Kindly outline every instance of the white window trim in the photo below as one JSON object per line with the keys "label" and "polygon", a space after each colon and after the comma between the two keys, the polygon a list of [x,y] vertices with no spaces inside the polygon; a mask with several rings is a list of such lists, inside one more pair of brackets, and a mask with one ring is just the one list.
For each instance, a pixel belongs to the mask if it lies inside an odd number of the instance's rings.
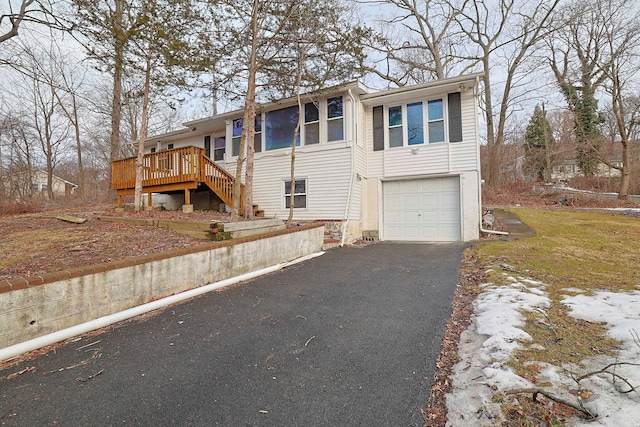
{"label": "white window trim", "polygon": [[[212,157],[211,157],[214,161],[218,163],[223,162],[225,161],[228,155],[228,145],[226,135],[224,135],[218,134],[217,136],[211,135],[211,153]],[[218,138],[224,138],[225,140],[225,144],[223,147],[216,149],[215,147],[215,140]],[[221,160],[215,160],[215,158],[216,150],[224,150],[224,151],[223,155]]]}
{"label": "white window trim", "polygon": [[[307,211],[309,208],[309,182],[308,178],[304,177],[296,177],[294,181],[305,181],[305,193],[294,193],[293,195],[289,195],[289,197],[293,196],[292,201],[293,202],[296,195],[303,195],[306,197],[305,202],[305,208],[297,208],[296,209],[294,205],[294,211]],[[285,191],[286,182],[291,182],[290,176],[289,178],[282,178],[281,192],[282,207],[284,211],[289,209],[286,205],[286,199],[287,195]],[[295,183],[292,184],[294,185],[290,187],[295,191]]]}
{"label": "white window trim", "polygon": [[[332,96],[328,96],[322,100],[321,105],[324,107],[320,117],[323,118],[324,123],[321,123],[321,143],[328,144],[340,143],[346,140],[347,128],[347,110],[346,99],[345,95],[341,93]],[[342,121],[342,130],[343,132],[342,139],[338,140],[328,141],[328,126],[330,121],[334,121],[339,119],[343,120]],[[328,118],[328,100],[332,98],[342,98],[342,116],[339,118]],[[322,130],[324,127],[324,135],[322,135]]]}
{"label": "white window trim", "polygon": [[[424,122],[425,133],[425,144],[432,144],[447,143],[449,142],[448,127],[448,101],[446,95],[441,98],[437,98],[429,99],[423,103],[423,109],[426,109],[426,111],[423,110],[423,116],[427,120]],[[441,100],[443,105],[443,115],[442,119],[430,120],[428,116],[428,102],[436,100]],[[434,123],[443,121],[443,141],[430,142],[429,140],[430,138],[428,130],[430,123]]]}
{"label": "white window trim", "polygon": [[[309,146],[312,147],[343,143],[348,140],[348,132],[350,128],[348,120],[351,120],[348,105],[349,99],[343,93],[316,99],[302,103],[303,111],[299,113],[302,115],[301,127],[299,132],[300,144],[297,148]],[[319,143],[306,145],[306,124],[304,121],[304,107],[307,102],[317,102],[319,113]],[[238,155],[233,155],[233,142],[234,138],[240,138],[233,136],[233,123],[235,120],[242,119],[242,117],[237,117],[228,120],[227,124],[226,139],[227,143],[225,153],[225,160],[237,159]],[[286,148],[266,150],[266,142],[265,121],[267,112],[256,114],[256,118],[260,117],[263,128],[260,134],[262,151],[256,153],[256,157],[267,156],[271,153],[276,153]],[[328,98],[341,98],[343,103],[343,109],[341,118],[328,119]],[[329,121],[342,120],[342,139],[333,141],[328,141],[328,127]],[[280,108],[287,108],[285,105]],[[297,104],[288,106],[297,106]],[[212,146],[214,141],[212,140]]]}
{"label": "white window trim", "polygon": [[[321,112],[323,103],[323,99],[315,101],[313,100],[306,102],[304,102],[302,106],[303,111],[301,115],[302,117],[300,133],[301,147],[309,145],[312,146],[323,145],[322,130],[322,114]],[[310,144],[306,144],[306,136],[307,124],[315,124],[316,122],[318,125],[318,143]],[[318,113],[318,120],[311,122],[305,122],[305,111],[307,103],[313,103],[317,105]],[[326,99],[324,103],[326,105]]]}
{"label": "white window trim", "polygon": [[[448,126],[448,111],[447,96],[424,99],[417,99],[406,101],[402,104],[396,103],[383,105],[384,137],[384,150],[393,150],[411,147],[412,148],[434,144],[449,143]],[[421,101],[422,105],[423,135],[423,144],[408,145],[408,119],[407,106]],[[397,107],[400,106],[402,111],[403,144],[401,146],[393,147],[390,146],[389,130],[389,108]],[[429,143],[429,122],[438,122],[441,120],[444,122],[444,141]],[[428,102],[440,99],[443,103],[443,119],[441,119],[430,121],[428,115]]]}

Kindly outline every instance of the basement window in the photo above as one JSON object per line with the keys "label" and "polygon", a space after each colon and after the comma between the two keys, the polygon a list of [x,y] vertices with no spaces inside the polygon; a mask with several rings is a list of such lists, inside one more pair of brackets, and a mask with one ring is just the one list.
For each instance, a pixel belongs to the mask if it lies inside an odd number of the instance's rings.
{"label": "basement window", "polygon": [[[294,209],[306,209],[307,205],[307,194],[306,190],[307,186],[307,182],[305,178],[300,180],[295,180],[293,191]],[[285,180],[284,183],[284,190],[285,208],[288,209],[290,208],[291,198],[291,180]]]}

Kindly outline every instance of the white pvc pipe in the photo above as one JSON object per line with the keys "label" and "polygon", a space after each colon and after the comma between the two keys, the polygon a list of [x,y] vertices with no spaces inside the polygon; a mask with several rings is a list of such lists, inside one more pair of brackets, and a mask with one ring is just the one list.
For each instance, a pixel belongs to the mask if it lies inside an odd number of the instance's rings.
{"label": "white pvc pipe", "polygon": [[510,234],[507,232],[492,230],[483,229],[481,226],[480,231],[489,234],[505,235],[506,236]]}
{"label": "white pvc pipe", "polygon": [[324,251],[304,256],[288,262],[282,263],[213,283],[154,301],[116,313],[99,318],[14,345],[0,349],[0,362],[27,352],[31,351],[98,329],[114,324],[151,311],[231,285],[277,271],[294,264],[311,259],[324,254]]}

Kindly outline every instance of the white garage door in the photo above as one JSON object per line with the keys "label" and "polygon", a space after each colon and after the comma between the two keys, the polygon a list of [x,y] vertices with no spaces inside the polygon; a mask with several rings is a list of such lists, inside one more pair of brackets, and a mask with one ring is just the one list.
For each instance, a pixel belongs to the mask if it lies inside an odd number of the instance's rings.
{"label": "white garage door", "polygon": [[445,242],[461,240],[460,186],[458,177],[437,178],[387,182],[383,182],[383,216],[384,240]]}

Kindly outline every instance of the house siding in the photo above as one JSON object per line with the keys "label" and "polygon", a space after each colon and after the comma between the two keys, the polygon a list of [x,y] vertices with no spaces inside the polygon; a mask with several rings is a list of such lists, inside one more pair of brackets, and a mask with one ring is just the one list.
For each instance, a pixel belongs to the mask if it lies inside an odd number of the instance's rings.
{"label": "house siding", "polygon": [[[306,208],[293,210],[295,220],[350,220],[344,228],[352,230],[380,230],[382,223],[383,182],[391,180],[406,180],[448,177],[459,177],[460,188],[461,238],[466,241],[477,238],[480,213],[480,168],[478,138],[478,100],[474,88],[477,83],[477,75],[472,75],[393,90],[371,93],[359,86],[321,93],[318,99],[342,95],[344,100],[344,141],[326,143],[326,127],[321,127],[321,143],[296,148],[296,179],[307,179]],[[445,130],[447,126],[448,106],[449,93],[460,93],[460,105],[462,141],[427,143],[373,151],[373,107],[403,105],[404,112],[409,103],[439,99],[444,99]],[[284,182],[290,179],[290,147],[256,153],[254,167],[253,202],[270,217],[286,218],[289,212],[284,203]],[[237,111],[215,117],[185,124],[189,131],[165,141],[160,137],[154,141],[162,141],[162,148],[166,148],[168,142],[172,142],[175,148],[191,145],[203,147],[204,136],[217,134],[222,127],[226,127],[226,154],[222,166],[235,176],[236,158],[231,156],[232,142],[232,120],[241,116],[241,112]],[[266,107],[263,111],[269,111],[294,105],[294,100],[290,99]],[[326,106],[321,109],[320,116],[326,118]],[[353,238],[352,231],[348,231],[348,240]]]}
{"label": "house siding", "polygon": [[479,169],[479,157],[477,145],[476,112],[476,98],[472,91],[466,91],[461,98],[463,121],[463,142],[424,144],[386,149],[381,151],[373,151],[372,118],[372,107],[366,108],[366,136],[368,155],[367,163],[368,169],[367,177],[392,178],[411,175],[442,174]]}
{"label": "house siding", "polygon": [[[343,219],[349,184],[350,158],[350,148],[343,143],[328,144],[320,150],[315,147],[298,147],[296,151],[295,174],[297,179],[307,179],[307,209],[294,209],[294,218],[300,220],[333,219]],[[290,180],[290,150],[275,150],[271,152],[256,154],[254,165],[253,204],[258,204],[260,209],[265,210],[265,215],[270,217],[287,218],[290,210],[284,208],[284,181]],[[227,169],[235,174],[235,163],[227,164]]]}
{"label": "house siding", "polygon": [[[462,142],[429,143],[393,148],[386,148],[380,151],[373,151],[373,129],[372,118],[374,105],[384,105],[384,99],[363,108],[365,130],[362,132],[365,136],[367,155],[366,164],[367,170],[362,201],[363,208],[362,223],[363,230],[381,230],[383,218],[381,208],[383,201],[382,182],[388,180],[399,180],[422,179],[432,177],[457,176],[460,178],[460,190],[461,238],[464,242],[479,238],[479,223],[480,201],[479,191],[480,179],[480,169],[477,122],[477,98],[472,90],[461,92],[462,130]],[[446,97],[446,93],[434,93],[426,97],[408,97],[401,102],[408,103],[439,96]],[[393,104],[399,103],[394,99]]]}

